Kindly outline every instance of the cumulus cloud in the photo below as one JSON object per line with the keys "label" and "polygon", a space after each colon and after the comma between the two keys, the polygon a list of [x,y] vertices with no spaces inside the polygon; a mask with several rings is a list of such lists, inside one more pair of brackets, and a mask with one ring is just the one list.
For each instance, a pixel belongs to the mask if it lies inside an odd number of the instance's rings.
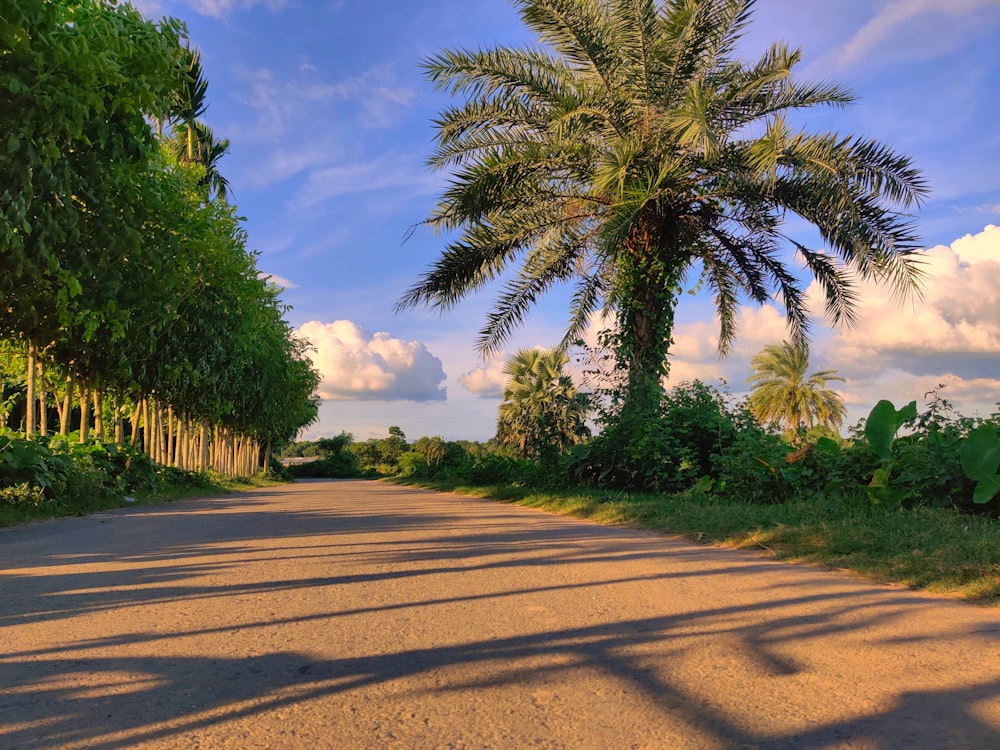
{"label": "cumulus cloud", "polygon": [[859,363],[868,362],[877,369],[890,360],[910,363],[906,369],[912,372],[942,371],[941,366],[947,363],[985,359],[992,361],[996,372],[1000,371],[1000,227],[990,225],[977,235],[967,235],[948,246],[940,245],[925,251],[926,278],[923,298],[901,307],[888,291],[873,284],[864,284],[860,289],[862,321],[859,327],[838,336],[837,344],[845,360]]}
{"label": "cumulus cloud", "polygon": [[296,331],[316,348],[309,355],[322,377],[318,393],[324,400],[393,401],[426,402],[447,400],[446,389],[441,385],[446,378],[441,361],[429,352],[424,344],[417,341],[402,341],[385,332],[372,333],[351,321],[340,320],[329,323],[309,321]]}
{"label": "cumulus cloud", "polygon": [[467,390],[481,398],[501,398],[506,380],[503,370],[503,362],[494,362],[474,368],[460,376],[458,382]]}
{"label": "cumulus cloud", "polygon": [[944,384],[943,395],[964,412],[988,414],[1000,399],[1000,227],[989,225],[981,233],[967,235],[946,246],[940,245],[925,251],[926,279],[922,299],[901,306],[886,289],[867,283],[859,288],[862,304],[860,326],[838,333],[825,342],[825,358],[847,378],[845,399],[866,408],[883,397],[901,403],[916,399]]}

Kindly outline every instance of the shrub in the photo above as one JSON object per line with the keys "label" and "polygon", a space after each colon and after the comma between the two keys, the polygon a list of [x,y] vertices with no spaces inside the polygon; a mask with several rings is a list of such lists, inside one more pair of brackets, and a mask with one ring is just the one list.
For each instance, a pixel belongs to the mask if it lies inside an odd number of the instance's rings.
{"label": "shrub", "polygon": [[43,489],[38,485],[33,486],[25,482],[20,484],[4,487],[0,487],[0,504],[16,506],[31,506],[36,508],[49,501],[46,498]]}
{"label": "shrub", "polygon": [[692,487],[702,476],[711,476],[717,456],[723,455],[734,445],[741,430],[756,424],[743,404],[734,404],[720,391],[699,381],[679,385],[664,395],[658,413],[647,419],[626,423],[604,417],[608,428],[590,444],[574,450],[565,468],[569,478],[590,485],[649,491],[674,491]]}
{"label": "shrub", "polygon": [[354,454],[344,451],[330,455],[318,460],[305,463],[289,465],[288,470],[289,474],[294,478],[348,478],[360,476]]}

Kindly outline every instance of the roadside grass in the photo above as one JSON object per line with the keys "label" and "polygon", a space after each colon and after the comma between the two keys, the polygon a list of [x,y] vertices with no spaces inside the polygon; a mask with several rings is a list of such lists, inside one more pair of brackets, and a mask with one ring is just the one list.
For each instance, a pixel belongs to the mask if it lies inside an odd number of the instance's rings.
{"label": "roadside grass", "polygon": [[696,542],[757,551],[777,559],[814,564],[849,571],[879,582],[896,582],[915,588],[1000,607],[1000,521],[944,509],[921,508],[902,510],[873,506],[864,497],[838,496],[763,505],[726,499],[694,490],[674,495],[657,495],[589,490],[541,490],[501,485],[475,486],[456,482],[398,479],[390,480],[412,486],[483,497],[614,525],[679,535]]}
{"label": "roadside grass", "polygon": [[197,484],[163,484],[155,491],[136,492],[130,495],[131,502],[117,496],[90,497],[85,503],[68,504],[56,502],[46,502],[37,506],[0,504],[0,528],[41,520],[63,517],[86,515],[104,510],[139,505],[154,505],[181,500],[233,493],[252,488],[280,485],[285,482],[259,477],[248,478],[224,477],[214,474],[192,475],[197,478]]}

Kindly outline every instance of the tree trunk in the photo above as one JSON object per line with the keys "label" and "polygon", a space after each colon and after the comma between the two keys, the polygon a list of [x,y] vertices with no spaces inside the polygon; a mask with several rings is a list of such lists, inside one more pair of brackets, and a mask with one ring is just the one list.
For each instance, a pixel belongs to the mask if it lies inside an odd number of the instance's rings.
{"label": "tree trunk", "polygon": [[201,422],[199,445],[200,454],[199,463],[199,470],[203,472],[207,472],[209,465],[208,438],[208,425],[206,420]]}
{"label": "tree trunk", "polygon": [[45,381],[44,358],[40,353],[37,355],[38,375],[38,382],[37,386],[39,409],[39,433],[44,436],[47,435],[48,430],[46,404],[47,399],[46,394]]}
{"label": "tree trunk", "polygon": [[71,369],[66,378],[66,389],[62,404],[62,409],[60,413],[60,435],[69,435],[73,400],[73,396],[75,385],[75,381],[73,373]]}
{"label": "tree trunk", "polygon": [[139,425],[143,400],[140,401],[136,402],[131,421],[131,433],[130,440],[131,446],[136,450],[139,446]]}
{"label": "tree trunk", "polygon": [[35,391],[36,375],[36,362],[37,350],[34,343],[29,341],[27,351],[26,393],[25,426],[25,436],[30,439],[35,433],[36,427],[35,415],[36,397]]}
{"label": "tree trunk", "polygon": [[80,386],[80,403],[81,417],[79,443],[84,445],[88,440],[89,436],[90,420],[89,410],[90,392],[88,385],[81,379]]}
{"label": "tree trunk", "polygon": [[151,434],[149,417],[150,411],[148,398],[144,397],[142,400],[142,449],[152,460],[151,445]]}
{"label": "tree trunk", "polygon": [[175,440],[174,417],[173,409],[172,405],[168,405],[167,412],[167,421],[166,464],[169,466],[176,466],[176,449]]}
{"label": "tree trunk", "polygon": [[104,429],[104,410],[102,394],[100,389],[95,387],[93,390],[94,426],[95,438],[99,441],[103,442],[105,438]]}

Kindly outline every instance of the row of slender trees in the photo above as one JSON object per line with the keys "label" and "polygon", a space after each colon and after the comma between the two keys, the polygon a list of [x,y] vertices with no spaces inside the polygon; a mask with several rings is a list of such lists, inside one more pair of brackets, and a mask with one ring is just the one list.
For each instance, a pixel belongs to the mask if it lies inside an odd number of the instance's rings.
{"label": "row of slender trees", "polygon": [[47,416],[55,406],[61,432],[79,429],[80,437],[137,441],[156,461],[181,467],[249,474],[258,467],[272,441],[288,439],[317,416],[317,375],[284,316],[278,289],[261,279],[235,207],[226,200],[232,189],[217,168],[229,145],[203,124],[207,87],[198,53],[189,46],[182,23],[172,19],[150,22],[132,7],[105,0],[0,0],[0,336],[12,362],[24,366],[26,401],[21,425],[28,435],[57,431]]}

